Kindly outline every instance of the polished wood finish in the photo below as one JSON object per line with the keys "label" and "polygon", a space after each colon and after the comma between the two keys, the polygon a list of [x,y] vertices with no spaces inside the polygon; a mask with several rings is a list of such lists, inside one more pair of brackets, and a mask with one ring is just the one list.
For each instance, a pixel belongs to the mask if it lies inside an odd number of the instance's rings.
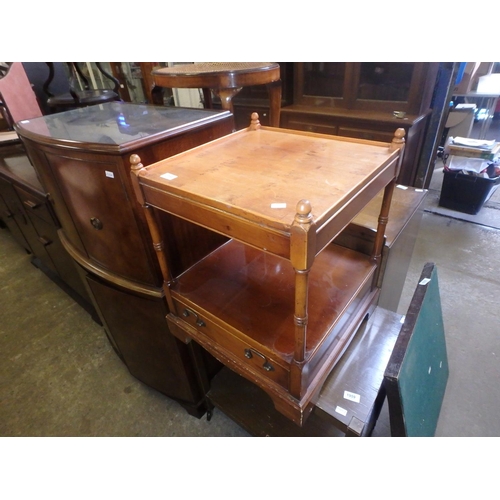
{"label": "polished wood finish", "polygon": [[[213,404],[251,434],[260,437],[321,437],[370,436],[378,419],[384,400],[383,380],[386,367],[400,331],[402,315],[377,307],[369,319],[361,325],[342,357],[330,373],[321,390],[313,411],[303,426],[299,427],[275,410],[269,396],[260,388],[233,372],[225,368],[214,378],[208,395]],[[346,391],[351,395],[353,399],[346,398]]]}
{"label": "polished wood finish", "polygon": [[[85,286],[94,303],[113,347],[135,377],[162,393],[179,401],[190,413],[199,416],[207,410],[201,373],[211,373],[221,365],[208,355],[202,361],[207,366],[199,367],[193,363],[191,348],[170,335],[164,319],[168,309],[162,287],[162,278],[143,210],[137,203],[130,180],[130,156],[136,153],[152,163],[228,134],[232,131],[232,116],[228,111],[190,110],[114,102],[65,112],[17,124],[16,129],[23,141],[42,183],[50,194],[49,200],[63,226],[58,234],[61,243],[77,264]],[[158,218],[159,225],[179,232],[179,246],[174,258],[176,266],[186,266],[202,257],[220,242],[220,238],[204,238],[208,232],[202,228],[185,228],[182,223],[172,223],[169,216]],[[185,234],[201,242],[198,246],[182,245]]]}
{"label": "polished wood finish", "polygon": [[120,133],[125,143],[112,143],[101,135],[98,128],[88,129],[84,126],[100,119],[112,120],[123,111],[129,110],[131,116],[140,121],[150,120],[154,122],[159,120],[154,107],[119,103],[109,103],[102,108],[92,108],[85,111],[74,110],[71,114],[59,115],[59,120],[67,119],[73,126],[72,131],[82,130],[82,135],[64,138],[62,129],[55,132],[55,137],[47,127],[47,119],[18,125],[17,130],[23,141],[43,183],[50,187],[51,199],[62,225],[66,238],[72,246],[96,266],[113,276],[149,286],[161,286],[161,280],[156,258],[149,242],[149,236],[143,210],[136,204],[130,202],[134,197],[128,174],[130,153],[138,152],[147,162],[154,162],[216,138],[231,131],[231,116],[227,113],[211,112],[210,116],[204,114],[204,110],[189,111],[197,116],[194,124],[183,124],[177,117],[176,113],[182,115],[182,111],[165,109],[160,112],[174,116],[170,122],[172,129],[158,131],[153,128],[149,135],[144,133],[146,124],[130,135]]}
{"label": "polished wood finish", "polygon": [[254,436],[289,437],[330,437],[347,436],[356,437],[372,435],[383,404],[386,399],[388,403],[391,436],[434,436],[449,373],[446,346],[435,265],[427,262],[421,275],[406,316],[377,307],[369,319],[361,326],[341,359],[329,375],[321,390],[311,416],[302,427],[296,426],[273,408],[272,401],[266,393],[254,384],[225,368],[214,378],[208,396],[213,404]]}
{"label": "polished wood finish", "polygon": [[[220,99],[222,108],[233,112],[233,99],[243,87],[258,85],[266,85],[269,91],[270,105],[270,126],[279,127],[280,120],[281,90],[280,68],[278,63],[224,63],[201,63],[177,65],[165,68],[155,68],[152,73],[155,85],[160,87],[175,88],[198,88],[212,90]],[[209,108],[211,104],[209,92],[204,93]]]}
{"label": "polished wood finish", "polygon": [[[247,87],[243,87],[239,93],[233,98],[233,111],[236,131],[247,127],[251,117],[252,113],[257,112],[261,123],[265,126],[270,126],[270,97],[266,85],[254,85]],[[281,109],[285,106],[293,104],[293,63],[282,62],[278,62],[280,69],[281,91]],[[214,108],[220,106],[220,102],[215,95],[213,102]]]}
{"label": "polished wood finish", "polygon": [[[347,345],[357,326],[373,306],[378,295],[376,272],[380,258],[393,188],[398,171],[404,131],[397,131],[393,145],[262,127],[255,115],[249,128],[148,167],[132,169],[138,201],[148,210],[153,207],[221,234],[231,240],[181,274],[176,276],[169,267],[169,257],[157,240],[164,279],[164,290],[172,309],[168,319],[171,331],[182,340],[194,339],[225,364],[256,383],[270,394],[278,410],[301,426],[311,411],[314,399],[329,372]],[[384,193],[377,227],[368,255],[330,243],[383,187]],[[149,217],[150,231],[159,239],[160,231],[153,217]]]}
{"label": "polished wood finish", "polygon": [[[139,63],[141,70],[144,90],[150,104],[155,104],[156,99],[153,95],[155,85],[153,77],[152,72],[155,67],[159,66],[159,62],[141,62]],[[162,103],[156,103],[159,104],[164,104]]]}

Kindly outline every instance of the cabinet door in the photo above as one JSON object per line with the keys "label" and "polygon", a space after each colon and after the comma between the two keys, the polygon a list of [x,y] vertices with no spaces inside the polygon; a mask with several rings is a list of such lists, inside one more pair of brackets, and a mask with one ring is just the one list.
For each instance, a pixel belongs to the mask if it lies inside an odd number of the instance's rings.
{"label": "cabinet door", "polygon": [[306,62],[302,63],[296,63],[295,78],[294,103],[306,105],[318,106],[349,107],[350,83],[352,76],[351,67],[349,63],[341,62]]}
{"label": "cabinet door", "polygon": [[158,285],[158,279],[152,272],[149,249],[145,249],[145,243],[122,178],[118,164],[119,158],[92,156],[79,153],[79,157],[46,154],[66,206],[89,258],[102,268],[123,277],[147,284]]}

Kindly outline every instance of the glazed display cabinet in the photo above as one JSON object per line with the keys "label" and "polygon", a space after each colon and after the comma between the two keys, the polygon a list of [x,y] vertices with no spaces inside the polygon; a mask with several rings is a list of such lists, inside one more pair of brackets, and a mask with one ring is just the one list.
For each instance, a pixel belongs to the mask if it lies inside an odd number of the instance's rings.
{"label": "glazed display cabinet", "polygon": [[293,64],[294,81],[293,88],[293,104],[284,106],[281,111],[281,126],[287,128],[378,141],[390,141],[395,129],[402,127],[405,131],[406,146],[398,179],[399,183],[409,186],[414,185],[418,164],[431,111],[430,107],[438,70],[439,63],[411,62],[305,62]]}

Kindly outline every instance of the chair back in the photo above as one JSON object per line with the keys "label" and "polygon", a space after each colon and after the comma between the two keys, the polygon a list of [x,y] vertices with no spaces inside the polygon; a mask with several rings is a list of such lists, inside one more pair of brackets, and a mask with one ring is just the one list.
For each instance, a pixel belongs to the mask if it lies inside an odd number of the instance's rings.
{"label": "chair back", "polygon": [[70,88],[68,70],[65,63],[61,62],[50,63],[53,73],[50,84],[50,92],[47,92],[46,85],[51,75],[51,71],[48,63],[44,62],[22,62],[23,66],[37,98],[40,107],[44,115],[50,114],[53,110],[47,105],[47,99],[52,95],[58,95],[70,92]]}
{"label": "chair back", "polygon": [[[119,80],[105,70],[101,63],[94,63],[99,73],[98,78],[94,78],[92,73],[86,74],[82,67],[81,63],[72,62],[66,63],[68,76],[67,89],[62,92],[57,92],[54,88],[54,84],[57,74],[57,63],[46,63],[49,69],[48,79],[44,84],[43,88],[48,97],[47,104],[51,111],[57,111],[121,100],[119,92],[120,84]],[[111,82],[112,88],[108,88],[103,82]]]}
{"label": "chair back", "polygon": [[34,92],[21,62],[13,62],[4,77],[0,79],[0,105],[2,113],[10,128],[18,121],[39,117],[43,115]]}

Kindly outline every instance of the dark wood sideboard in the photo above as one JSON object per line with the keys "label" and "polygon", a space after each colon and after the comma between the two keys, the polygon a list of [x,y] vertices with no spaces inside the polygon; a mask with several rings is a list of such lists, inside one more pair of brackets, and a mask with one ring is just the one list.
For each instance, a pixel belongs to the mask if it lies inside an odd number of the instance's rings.
{"label": "dark wood sideboard", "polygon": [[[200,416],[205,413],[206,382],[219,368],[219,363],[204,351],[193,353],[193,346],[187,346],[169,334],[165,320],[168,310],[162,288],[162,277],[142,209],[135,199],[130,182],[130,156],[137,153],[150,164],[230,133],[233,126],[233,116],[226,111],[173,108],[114,102],[50,115],[17,123],[15,129],[21,138],[48,197],[49,207],[54,210],[60,223],[59,238],[68,253],[78,265],[79,273],[114,348],[134,376],[151,387],[178,401],[193,415]],[[158,221],[168,235],[173,231],[181,244],[175,257],[177,265],[184,266],[220,243],[217,236],[211,237],[201,228],[193,228],[165,216]],[[197,245],[183,246],[184,238],[197,241]]]}

